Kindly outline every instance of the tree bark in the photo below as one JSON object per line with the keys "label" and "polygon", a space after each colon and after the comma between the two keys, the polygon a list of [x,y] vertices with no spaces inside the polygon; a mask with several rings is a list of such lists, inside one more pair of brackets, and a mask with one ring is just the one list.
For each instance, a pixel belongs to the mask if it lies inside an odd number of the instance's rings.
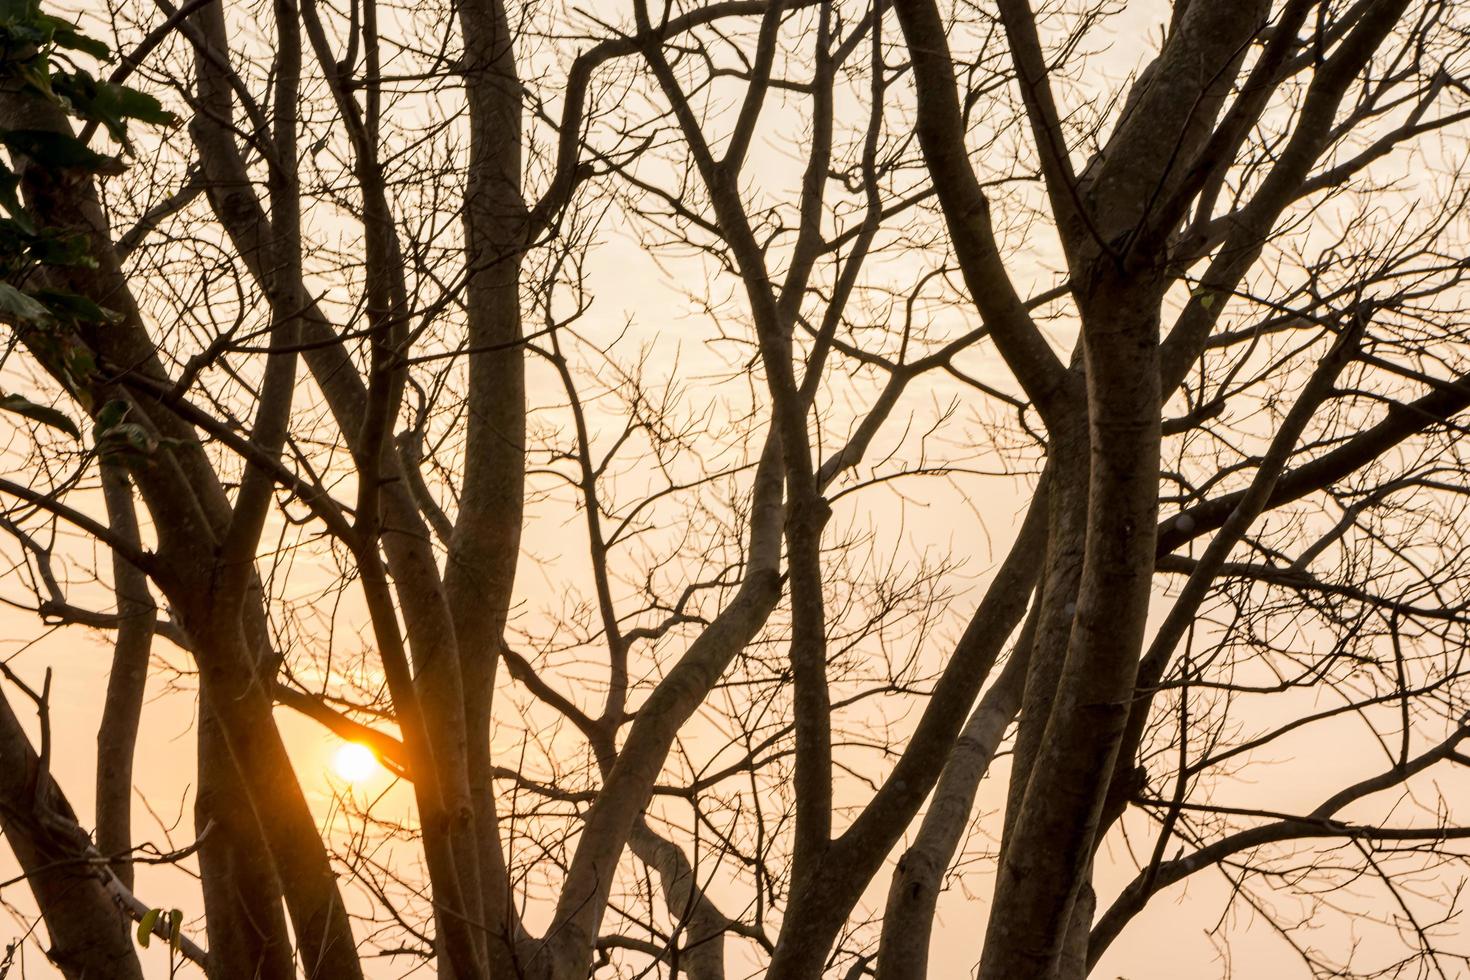
{"label": "tree bark", "polygon": [[979,786],[1020,706],[1037,616],[1034,609],[1008,661],[967,722],[951,752],[912,845],[901,856],[894,871],[885,908],[876,967],[877,980],[922,980],[929,976],[928,958],[938,898],[944,877],[964,837]]}
{"label": "tree bark", "polygon": [[[111,860],[114,873],[127,888],[133,888],[131,816],[134,756],[155,626],[156,609],[145,574],[122,555],[114,551],[112,565],[117,618],[112,665],[97,738],[98,751],[96,771],[96,845],[99,852]],[[100,465],[104,499],[112,532],[141,549],[131,485],[124,467],[105,461]]]}
{"label": "tree bark", "polygon": [[196,833],[201,834],[198,853],[209,937],[209,955],[206,971],[211,980],[230,980],[244,971],[260,980],[293,980],[296,975],[295,959],[282,902],[282,888],[260,823],[241,782],[241,777],[213,708],[207,702],[201,705],[197,732],[199,781],[194,808]]}
{"label": "tree bark", "polygon": [[445,576],[445,589],[460,649],[461,689],[452,694],[462,700],[468,742],[467,761],[478,845],[480,902],[487,932],[489,965],[493,977],[512,970],[525,949],[525,938],[511,896],[497,814],[490,749],[493,693],[520,552],[526,429],[524,349],[521,344],[521,268],[529,225],[522,191],[522,93],[515,63],[514,38],[501,0],[471,0],[458,9],[465,42],[464,73],[470,129],[464,213],[469,388],[464,477]]}
{"label": "tree bark", "polygon": [[1084,559],[1069,643],[1055,698],[1022,803],[1008,831],[980,969],[981,980],[1049,975],[1055,968],[1073,903],[1089,860],[1109,776],[1129,711],[1152,583],[1160,436],[1157,321],[1157,296],[1128,290],[1096,296],[1097,308],[1117,311],[1105,322],[1084,320],[1091,456]]}
{"label": "tree bark", "polygon": [[16,856],[39,907],[51,940],[47,955],[68,980],[95,980],[99,978],[142,980],[142,971],[132,943],[129,917],[112,898],[101,879],[106,869],[95,861],[90,841],[77,824],[75,814],[46,770],[5,697],[0,694],[0,829]]}

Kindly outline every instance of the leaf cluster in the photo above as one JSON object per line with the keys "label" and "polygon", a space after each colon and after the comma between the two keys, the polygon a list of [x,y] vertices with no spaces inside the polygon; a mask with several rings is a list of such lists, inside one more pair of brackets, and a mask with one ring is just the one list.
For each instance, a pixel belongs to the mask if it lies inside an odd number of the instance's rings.
{"label": "leaf cluster", "polygon": [[[109,323],[116,315],[84,295],[49,284],[45,269],[94,266],[83,237],[63,230],[39,227],[22,200],[22,169],[32,167],[43,173],[113,173],[122,169],[118,159],[95,150],[68,128],[62,130],[35,128],[0,128],[0,145],[7,153],[0,160],[0,320],[26,336],[33,349],[47,356],[50,368],[85,403],[86,383],[96,366],[87,349],[72,339],[74,327]],[[131,149],[126,130],[130,121],[169,126],[175,119],[154,97],[117,82],[99,78],[73,59],[80,55],[103,64],[113,57],[108,45],[85,34],[67,20],[42,12],[39,0],[0,0],[0,90],[13,98],[32,99],[53,105],[88,131],[101,127],[124,149]],[[64,414],[15,394],[0,394],[0,408],[79,437],[77,427]]]}

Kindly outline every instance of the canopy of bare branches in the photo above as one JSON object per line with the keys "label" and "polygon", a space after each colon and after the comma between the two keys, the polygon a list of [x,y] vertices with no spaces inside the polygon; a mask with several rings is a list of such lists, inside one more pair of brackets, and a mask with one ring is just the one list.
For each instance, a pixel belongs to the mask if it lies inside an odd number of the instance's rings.
{"label": "canopy of bare branches", "polygon": [[[1204,937],[1154,976],[1403,977],[1470,976],[1461,899],[1470,834],[1470,463],[1460,437],[1470,416],[1470,6],[1446,0],[531,0],[85,0],[76,8],[0,2],[0,440],[0,622],[0,808],[11,967],[77,978],[669,978],[1073,980],[1143,970],[1162,921]],[[366,745],[383,771],[323,772],[322,739]],[[166,723],[173,739],[162,763],[145,735]]]}

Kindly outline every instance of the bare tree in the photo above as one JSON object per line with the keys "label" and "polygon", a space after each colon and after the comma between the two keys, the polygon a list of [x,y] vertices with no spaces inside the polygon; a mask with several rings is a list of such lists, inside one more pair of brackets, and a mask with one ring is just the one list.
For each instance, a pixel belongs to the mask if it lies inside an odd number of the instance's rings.
{"label": "bare tree", "polygon": [[[17,659],[4,674],[40,718],[40,741],[0,702],[5,828],[64,976],[142,975],[122,923],[137,918],[213,977],[362,977],[379,956],[469,978],[929,976],[940,892],[958,881],[990,894],[969,910],[981,978],[1085,977],[1153,899],[1201,872],[1217,875],[1310,975],[1449,975],[1470,967],[1455,935],[1466,830],[1438,776],[1469,761],[1465,469],[1457,441],[1470,400],[1466,308],[1470,18],[1444,0],[1175,1],[1154,24],[1138,4],[914,1],[734,0],[588,11],[572,5],[111,1],[83,11],[123,52],[103,77],[70,63],[102,52],[66,33],[6,52],[16,65],[54,51],[55,98],[24,73],[0,92],[0,131],[22,192],[13,214],[68,248],[7,272],[5,390],[14,432],[1,481],[13,600],[56,627],[114,637],[91,824],[67,803],[50,754],[48,689]],[[198,704],[194,844],[150,851],[129,817],[134,752],[150,669]],[[369,747],[407,789],[412,810],[344,793],[324,818],[279,707]],[[206,927],[196,946],[148,906],[137,861],[194,868]],[[1268,763],[1313,767],[1345,744],[1373,746],[1308,792]],[[1359,915],[1374,940],[1323,948],[1302,926]],[[1008,782],[1001,813],[976,812],[986,774]],[[1137,871],[1121,889],[1099,870]]]}

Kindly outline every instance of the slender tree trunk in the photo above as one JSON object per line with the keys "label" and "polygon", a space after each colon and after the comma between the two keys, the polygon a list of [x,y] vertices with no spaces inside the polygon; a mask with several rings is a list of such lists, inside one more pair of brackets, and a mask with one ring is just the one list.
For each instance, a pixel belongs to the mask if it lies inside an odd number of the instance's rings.
{"label": "slender tree trunk", "polygon": [[[1024,616],[1042,566],[1046,521],[1045,504],[1034,500],[1015,541],[960,640],[937,686],[940,691],[926,708],[907,750],[872,801],[837,841],[818,870],[815,886],[793,896],[765,980],[802,980],[820,976],[833,943],[873,875],[877,873],[942,772],[950,746],[963,728],[976,698],[1006,642]],[[1051,485],[1049,471],[1040,480],[1042,488]],[[1038,496],[1045,498],[1048,491],[1038,488]],[[936,746],[932,752],[913,749]]]}
{"label": "slender tree trunk", "polygon": [[524,356],[521,340],[520,278],[528,216],[521,191],[522,95],[514,58],[514,40],[504,5],[498,0],[473,0],[459,7],[465,42],[465,79],[470,125],[470,155],[464,212],[469,383],[465,468],[458,515],[451,541],[445,586],[461,652],[462,698],[468,744],[467,760],[479,853],[481,901],[489,942],[488,955],[493,976],[515,969],[525,940],[512,901],[497,816],[490,751],[493,692],[520,551],[526,440]]}
{"label": "slender tree trunk", "polygon": [[1053,980],[1086,980],[1089,970],[1089,937],[1097,906],[1097,898],[1091,880],[1092,874],[1090,864],[1074,901],[1058,963],[1052,975]]}
{"label": "slender tree trunk", "polygon": [[[97,738],[98,750],[96,773],[96,848],[112,861],[113,872],[129,890],[133,888],[131,813],[134,757],[156,619],[156,609],[145,574],[120,554],[114,553],[112,564],[118,621],[115,634],[113,660]],[[130,480],[122,466],[105,460],[101,466],[102,487],[111,530],[121,538],[141,548]]]}
{"label": "slender tree trunk", "polygon": [[898,861],[888,892],[888,904],[883,911],[883,929],[878,948],[878,980],[925,980],[929,975],[929,944],[941,885],[964,838],[980,784],[1019,708],[1040,613],[1035,605],[1004,668],[980,701],[950,753],[914,840]]}
{"label": "slender tree trunk", "polygon": [[1048,722],[1051,717],[1063,669],[1075,613],[1084,552],[1089,464],[1087,435],[1079,423],[1068,429],[1060,427],[1051,435],[1050,456],[1055,477],[1048,500],[1048,526],[1046,542],[1046,569],[1040,592],[1033,649],[1029,658],[1011,769],[1002,836],[1002,856],[1032,776]]}
{"label": "slender tree trunk", "polygon": [[884,914],[876,970],[877,980],[925,980],[929,975],[928,957],[941,885],[969,826],[978,786],[992,762],[1007,729],[1019,709],[1038,616],[1034,609],[1008,662],[972,714],[951,753],[912,845],[903,853],[894,870]]}
{"label": "slender tree trunk", "polygon": [[667,909],[680,929],[675,948],[677,968],[692,980],[726,980],[724,935],[731,923],[708,898],[697,876],[697,870],[678,845],[654,833],[644,820],[639,820],[630,837],[630,850],[657,873]]}

